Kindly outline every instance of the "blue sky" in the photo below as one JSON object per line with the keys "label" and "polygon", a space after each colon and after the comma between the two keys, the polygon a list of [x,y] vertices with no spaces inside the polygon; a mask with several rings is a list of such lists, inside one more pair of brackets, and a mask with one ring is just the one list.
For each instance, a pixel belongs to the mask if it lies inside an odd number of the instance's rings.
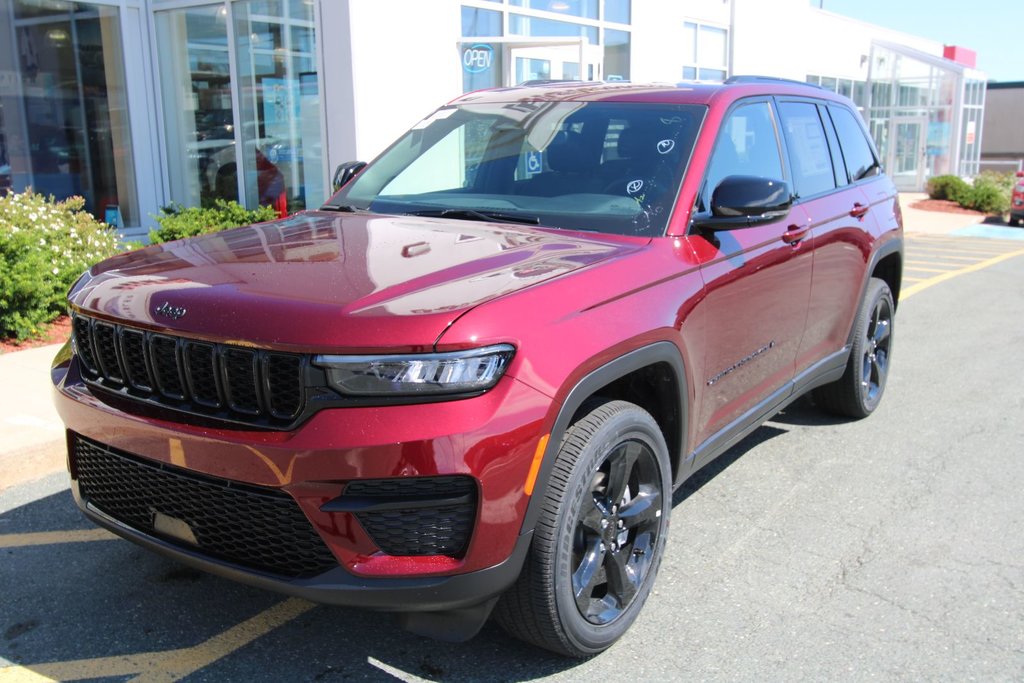
{"label": "blue sky", "polygon": [[[926,38],[975,50],[978,56],[977,68],[985,72],[990,80],[1009,81],[1024,81],[1024,0],[961,0],[955,3],[938,0],[820,0],[826,10]],[[812,0],[812,6],[819,6],[819,0]]]}

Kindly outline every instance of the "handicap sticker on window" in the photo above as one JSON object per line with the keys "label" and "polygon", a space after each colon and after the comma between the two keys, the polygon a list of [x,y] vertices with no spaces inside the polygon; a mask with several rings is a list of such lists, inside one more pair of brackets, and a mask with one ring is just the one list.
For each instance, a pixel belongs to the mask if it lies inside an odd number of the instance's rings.
{"label": "handicap sticker on window", "polygon": [[543,168],[543,152],[539,151],[528,151],[526,155],[526,168],[527,174],[531,176],[542,172]]}

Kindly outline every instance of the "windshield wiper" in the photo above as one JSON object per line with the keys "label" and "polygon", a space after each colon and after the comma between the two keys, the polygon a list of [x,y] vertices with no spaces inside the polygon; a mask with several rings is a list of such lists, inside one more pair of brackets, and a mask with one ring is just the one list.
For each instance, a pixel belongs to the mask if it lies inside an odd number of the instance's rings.
{"label": "windshield wiper", "polygon": [[320,207],[321,210],[328,211],[333,211],[351,213],[356,213],[363,212],[364,210],[351,205],[337,204],[325,204]]}
{"label": "windshield wiper", "polygon": [[518,214],[509,214],[500,212],[486,211],[471,209],[450,209],[430,209],[408,212],[407,215],[427,217],[450,218],[460,220],[469,220],[489,222],[502,222],[535,225],[540,225],[540,217]]}

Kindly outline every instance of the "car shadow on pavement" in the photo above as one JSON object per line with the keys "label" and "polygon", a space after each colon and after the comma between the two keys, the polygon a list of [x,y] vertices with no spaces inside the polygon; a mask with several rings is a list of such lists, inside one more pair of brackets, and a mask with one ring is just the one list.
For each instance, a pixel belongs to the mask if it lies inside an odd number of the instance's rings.
{"label": "car shadow on pavement", "polygon": [[673,493],[672,506],[675,507],[679,505],[748,452],[769,440],[787,433],[787,430],[769,425],[763,425],[689,477],[683,485]]}
{"label": "car shadow on pavement", "polygon": [[830,414],[816,405],[812,396],[804,395],[795,401],[783,411],[770,418],[769,423],[797,426],[829,426],[845,424],[851,422],[852,418]]}

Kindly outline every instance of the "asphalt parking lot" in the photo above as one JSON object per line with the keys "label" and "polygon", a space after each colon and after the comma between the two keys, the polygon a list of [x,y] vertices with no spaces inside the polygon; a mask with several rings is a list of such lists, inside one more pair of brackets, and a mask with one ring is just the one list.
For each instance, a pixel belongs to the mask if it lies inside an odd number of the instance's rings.
{"label": "asphalt parking lot", "polygon": [[582,663],[554,657],[508,638],[493,624],[468,644],[442,644],[404,633],[385,615],[319,606],[230,583],[183,567],[95,529],[77,513],[61,472],[0,491],[0,682],[50,680],[489,680],[883,680],[1018,681],[1024,679],[1024,323],[1024,243],[918,234],[908,238],[905,286],[897,315],[893,368],[884,402],[873,417],[859,422],[833,421],[802,399],[695,476],[676,495],[668,550],[652,597],[634,628],[610,651]]}

